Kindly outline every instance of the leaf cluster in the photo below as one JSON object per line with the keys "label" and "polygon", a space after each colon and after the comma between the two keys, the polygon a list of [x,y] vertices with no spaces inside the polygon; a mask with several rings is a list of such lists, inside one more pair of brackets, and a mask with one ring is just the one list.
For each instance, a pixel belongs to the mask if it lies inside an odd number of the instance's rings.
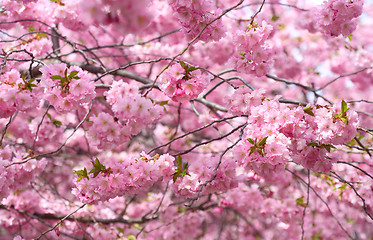
{"label": "leaf cluster", "polygon": [[268,137],[268,136],[258,141],[257,137],[256,139],[248,138],[247,140],[254,146],[250,147],[250,151],[249,156],[255,152],[256,151],[264,157],[265,155],[264,149],[266,145],[266,141]]}
{"label": "leaf cluster", "polygon": [[[334,124],[336,120],[340,120],[347,125],[348,125],[348,121],[346,113],[350,108],[347,108],[347,103],[343,100],[342,99],[341,106],[341,113],[339,114],[334,114],[333,117],[334,118],[333,120]],[[305,113],[311,116],[315,117],[315,115],[311,106],[306,106],[303,110]],[[323,106],[317,105],[314,107],[319,108],[323,107],[330,108],[327,106]]]}
{"label": "leaf cluster", "polygon": [[23,83],[19,83],[18,85],[19,91],[17,92],[20,92],[24,90],[30,90],[28,91],[32,92],[33,88],[38,86],[35,84],[34,83],[35,79],[33,78],[32,78],[28,80],[27,81],[24,75],[21,75],[22,79],[23,79]]}
{"label": "leaf cluster", "polygon": [[334,148],[335,150],[335,146],[334,146],[331,144],[325,144],[318,142],[311,142],[306,145],[308,146],[316,147],[321,148],[325,148],[330,154],[331,149]]}
{"label": "leaf cluster", "polygon": [[333,115],[333,118],[339,120],[340,120],[346,125],[348,125],[348,121],[346,113],[350,108],[347,108],[347,103],[343,100],[342,99],[341,106],[341,112],[342,113]]}
{"label": "leaf cluster", "polygon": [[[29,32],[37,32],[33,34],[33,35],[37,41],[38,40],[39,40],[44,37],[48,37],[48,35],[46,33],[42,32],[38,32],[36,31],[34,27],[30,26],[27,27],[27,28]],[[39,27],[39,31],[41,31],[40,29]]]}
{"label": "leaf cluster", "polygon": [[304,196],[300,197],[296,199],[296,204],[300,206],[305,207],[307,206],[306,202],[304,202]]}
{"label": "leaf cluster", "polygon": [[67,68],[64,73],[64,76],[56,75],[51,76],[51,79],[56,80],[60,80],[60,82],[56,85],[60,87],[64,93],[68,93],[69,91],[69,85],[72,79],[79,79],[81,78],[76,75],[80,72],[76,71],[72,71],[68,76],[67,73]]}
{"label": "leaf cluster", "polygon": [[315,117],[314,112],[313,114],[312,107],[310,106],[306,106],[308,107],[303,108],[303,111],[307,114],[311,116]]}
{"label": "leaf cluster", "polygon": [[89,174],[93,174],[93,178],[97,177],[99,173],[103,173],[104,176],[108,175],[111,173],[113,173],[111,169],[109,168],[107,168],[96,158],[94,162],[92,160],[93,168],[88,172],[86,168],[85,168],[82,170],[78,170],[74,171],[75,175],[76,173],[78,177],[77,182],[81,181],[83,178],[87,178],[89,181]]}
{"label": "leaf cluster", "polygon": [[338,199],[341,200],[342,200],[343,193],[347,190],[347,184],[345,183],[344,182],[341,186],[337,187],[338,186],[338,182],[334,181],[331,177],[325,174],[321,173],[315,173],[315,177],[316,176],[320,178],[325,180],[326,184],[332,187],[334,192],[339,192]]}
{"label": "leaf cluster", "polygon": [[192,78],[191,73],[196,70],[199,69],[193,66],[191,66],[182,61],[179,61],[179,63],[181,66],[185,71],[184,77],[182,79],[186,81]]}
{"label": "leaf cluster", "polygon": [[47,116],[52,122],[56,127],[57,128],[59,128],[62,124],[62,122],[58,120],[54,119],[52,119],[52,116],[48,113],[46,114]]}
{"label": "leaf cluster", "polygon": [[188,170],[188,163],[182,163],[182,159],[181,156],[179,156],[176,158],[177,168],[173,174],[173,180],[175,183],[177,179],[180,175],[182,177],[186,175],[190,176]]}
{"label": "leaf cluster", "polygon": [[52,2],[59,4],[61,6],[65,6],[65,3],[62,2],[62,0],[49,0]]}

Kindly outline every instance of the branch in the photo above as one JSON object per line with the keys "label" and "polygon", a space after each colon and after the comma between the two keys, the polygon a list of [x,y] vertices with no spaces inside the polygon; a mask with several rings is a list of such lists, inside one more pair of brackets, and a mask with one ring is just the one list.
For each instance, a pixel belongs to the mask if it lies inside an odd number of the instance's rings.
{"label": "branch", "polygon": [[57,224],[48,230],[47,230],[40,235],[40,236],[35,239],[38,240],[42,237],[49,232],[53,231],[55,229],[64,221],[70,217],[85,206],[87,205],[85,204],[84,204],[69,214],[62,218],[61,219]]}
{"label": "branch", "polygon": [[197,144],[191,148],[187,150],[174,154],[174,156],[181,155],[183,155],[190,152],[196,148],[201,146],[204,145],[211,143],[211,142],[220,140],[232,134],[237,131],[237,130],[246,126],[248,124],[246,123],[241,125],[240,125],[232,130],[228,133],[219,137]]}
{"label": "branch", "polygon": [[203,126],[194,130],[188,132],[173,139],[166,143],[156,147],[150,150],[147,154],[149,154],[154,151],[161,148],[166,146],[177,140],[185,137],[189,135],[202,130],[216,123],[217,123],[228,120],[233,119],[239,117],[237,116],[234,116],[230,117],[224,118],[216,120],[215,120],[211,122],[210,123]]}
{"label": "branch", "polygon": [[[38,218],[50,220],[56,220],[71,221],[90,224],[99,223],[106,225],[116,223],[121,223],[131,225],[144,223],[158,218],[158,216],[154,216],[146,218],[144,217],[129,219],[131,218],[120,217],[112,219],[93,218],[91,217],[82,217],[72,216],[72,214],[66,215],[61,214],[41,213],[35,213],[31,214],[26,211],[17,209],[14,209],[14,207],[8,207],[4,205],[0,204],[0,209],[2,209],[6,210],[11,209],[15,210],[20,213],[27,213],[27,215],[34,218]],[[85,203],[84,205],[77,209],[76,211],[85,206]]]}
{"label": "branch", "polygon": [[347,231],[336,217],[335,217],[328,204],[316,191],[299,176],[298,175],[287,168],[284,169],[289,172],[300,180],[301,180],[302,183],[309,187],[320,200],[324,203],[332,217],[334,218],[338,225],[351,240],[355,239],[347,232]]}
{"label": "branch", "polygon": [[307,201],[305,206],[304,207],[302,217],[301,227],[302,231],[302,235],[301,239],[303,240],[304,238],[304,221],[306,213],[306,210],[309,204],[309,197],[310,181],[310,171],[308,168],[307,176],[308,174],[308,178],[307,195]]}
{"label": "branch", "polygon": [[106,74],[106,72],[111,72],[111,75],[119,76],[124,77],[135,80],[141,83],[146,84],[153,83],[153,81],[145,77],[144,77],[132,72],[124,70],[110,70],[110,69],[106,71],[100,67],[93,65],[80,63],[76,62],[72,62],[71,65],[75,65],[78,66],[87,71],[96,74],[100,73],[102,74]]}
{"label": "branch", "polygon": [[[242,139],[242,137],[244,133],[244,129],[247,125],[247,123],[244,124],[232,130],[229,134],[230,134],[233,132],[234,132],[240,128],[241,128],[241,133],[238,140],[230,146],[224,150],[224,151],[220,156],[219,161],[214,170],[214,174],[213,175],[210,179],[206,181],[202,184],[200,186],[195,197],[193,198],[191,198],[190,203],[185,206],[190,207],[191,207],[196,200],[198,200],[199,197],[204,187],[205,187],[215,179],[217,175],[217,171],[222,161],[223,156],[231,149],[239,143]],[[196,144],[195,148],[197,146]]]}
{"label": "branch", "polygon": [[343,178],[333,171],[329,171],[332,173],[336,176],[339,180],[340,181],[350,186],[358,197],[362,200],[363,204],[363,208],[365,212],[370,218],[372,220],[373,220],[373,216],[371,215],[370,214],[367,209],[366,202],[365,204],[365,199],[359,194],[353,185],[349,182],[343,179]]}
{"label": "branch", "polygon": [[359,167],[352,164],[348,162],[342,161],[337,161],[337,163],[340,163],[348,165],[353,167],[359,170],[365,174],[372,179],[373,179],[373,176],[368,173]]}
{"label": "branch", "polygon": [[5,166],[5,168],[7,168],[13,165],[18,164],[22,164],[27,162],[33,159],[41,158],[46,156],[53,155],[57,153],[62,150],[62,149],[66,144],[68,140],[72,137],[79,128],[86,120],[88,117],[88,116],[92,109],[93,104],[93,100],[92,100],[89,108],[86,114],[82,120],[74,129],[72,133],[68,136],[64,142],[59,148],[52,152],[44,153],[34,156],[19,162],[14,162]]}
{"label": "branch", "polygon": [[285,79],[281,78],[268,74],[265,75],[265,76],[276,81],[286,83],[284,84],[291,85],[295,85],[300,87],[306,90],[314,92],[316,91],[315,89],[301,84],[296,82],[292,82]]}
{"label": "branch", "polygon": [[371,69],[373,68],[373,66],[369,66],[371,67],[366,67],[352,73],[342,74],[330,81],[321,87],[316,90],[317,91],[319,91],[325,88],[329,85],[333,83],[339,79],[345,77],[357,74],[366,70]]}
{"label": "branch", "polygon": [[255,17],[260,13],[264,5],[265,1],[266,0],[263,0],[261,5],[259,9],[251,18],[250,25],[253,25]]}
{"label": "branch", "polygon": [[226,14],[240,5],[244,2],[244,0],[240,0],[240,2],[235,5],[234,6],[223,11],[223,13],[205,25],[197,35],[197,36],[192,39],[192,40],[188,42],[187,46],[178,54],[173,57],[172,59],[163,69],[156,77],[153,83],[153,86],[146,92],[144,96],[148,96],[146,95],[152,90],[156,83],[156,82],[160,76],[176,59],[177,58],[183,55],[189,48],[202,34],[206,28],[214,22],[218,20],[224,16]]}

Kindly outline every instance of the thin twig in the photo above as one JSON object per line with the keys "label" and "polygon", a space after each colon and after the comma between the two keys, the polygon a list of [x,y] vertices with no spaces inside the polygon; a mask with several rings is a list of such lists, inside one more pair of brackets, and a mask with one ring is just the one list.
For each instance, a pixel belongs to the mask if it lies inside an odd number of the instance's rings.
{"label": "thin twig", "polygon": [[353,185],[349,182],[343,179],[343,178],[333,171],[329,171],[332,173],[336,176],[337,176],[338,180],[350,186],[358,197],[362,200],[363,204],[363,208],[365,212],[370,218],[372,220],[373,220],[373,216],[369,213],[367,208],[365,199],[359,194]]}
{"label": "thin twig", "polygon": [[[205,187],[215,179],[217,175],[217,171],[222,161],[223,156],[231,149],[239,143],[242,139],[243,133],[244,133],[244,129],[247,125],[247,123],[246,123],[242,125],[241,125],[235,129],[234,128],[235,132],[237,129],[241,128],[241,133],[238,140],[230,146],[224,150],[224,151],[220,156],[219,161],[214,170],[213,176],[202,184],[200,186],[195,197],[190,199],[190,202],[185,206],[190,207],[194,204],[194,203],[197,199],[198,200],[201,193],[204,187]],[[232,131],[233,133],[233,130]]]}
{"label": "thin twig", "polygon": [[24,160],[25,161],[16,162],[12,162],[12,163],[5,166],[5,168],[9,167],[16,164],[23,164],[33,159],[41,158],[47,156],[53,155],[59,152],[65,146],[67,142],[75,133],[79,128],[86,120],[88,116],[91,111],[93,104],[93,100],[92,100],[89,108],[86,114],[82,120],[74,129],[72,133],[68,136],[64,142],[59,148],[54,151],[37,155]]}
{"label": "thin twig", "polygon": [[299,176],[298,175],[287,168],[285,168],[285,169],[300,180],[301,180],[302,183],[309,187],[320,200],[324,203],[332,217],[334,218],[338,225],[348,237],[352,240],[354,239],[347,231],[340,222],[334,215],[327,202],[318,194],[316,190],[315,190],[310,186],[308,185],[306,181],[305,181]]}
{"label": "thin twig", "polygon": [[42,237],[49,232],[53,231],[54,230],[59,226],[67,219],[69,218],[74,214],[81,209],[87,205],[85,204],[84,204],[69,214],[67,215],[63,218],[55,225],[51,228],[42,233],[39,237],[36,238],[36,240],[38,240]]}
{"label": "thin twig", "polygon": [[304,207],[302,217],[301,230],[302,228],[302,235],[301,239],[303,240],[304,238],[304,223],[306,212],[306,210],[309,204],[309,197],[310,181],[310,170],[308,169],[308,178],[307,195],[307,201],[305,206]]}

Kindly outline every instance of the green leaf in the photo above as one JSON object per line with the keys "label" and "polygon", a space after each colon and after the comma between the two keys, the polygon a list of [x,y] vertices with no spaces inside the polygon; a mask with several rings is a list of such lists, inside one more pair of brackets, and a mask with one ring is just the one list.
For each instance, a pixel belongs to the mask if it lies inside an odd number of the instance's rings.
{"label": "green leaf", "polygon": [[173,175],[173,182],[175,183],[177,179],[180,174],[180,172],[176,171]]}
{"label": "green leaf", "polygon": [[132,226],[135,228],[141,230],[143,228],[140,224],[136,223]]}
{"label": "green leaf", "polygon": [[262,146],[266,144],[266,139],[267,141],[268,136],[264,138],[259,142],[259,146]]}
{"label": "green leaf", "polygon": [[77,182],[81,181],[83,178],[87,178],[89,181],[88,173],[86,168],[82,169],[84,170],[78,170],[74,171],[75,175],[76,173],[78,177]]}
{"label": "green leaf", "polygon": [[355,220],[348,218],[345,220],[350,224],[354,224],[355,222]]}
{"label": "green leaf", "polygon": [[172,174],[173,178],[173,180],[175,183],[177,179],[180,175],[181,176],[189,175],[188,170],[188,162],[184,164],[184,166],[183,168],[182,159],[180,155],[176,157],[177,166],[177,170],[176,168],[175,173]]}
{"label": "green leaf", "polygon": [[71,79],[75,77],[79,72],[77,71],[73,71],[69,74],[68,78]]}
{"label": "green leaf", "polygon": [[159,105],[162,106],[167,105],[169,101],[167,100],[165,101],[161,101],[154,103]]}
{"label": "green leaf", "polygon": [[40,38],[47,37],[49,36],[45,33],[38,33],[37,36]]}
{"label": "green leaf", "polygon": [[119,227],[115,228],[121,233],[123,234],[124,233],[124,229],[123,229]]}
{"label": "green leaf", "polygon": [[314,116],[315,116],[312,110],[312,107],[310,106],[306,106],[308,107],[303,108],[303,111],[309,115]]}
{"label": "green leaf", "polygon": [[344,184],[341,186],[337,188],[340,190],[340,193],[338,197],[339,200],[342,200],[342,196],[346,189],[347,185],[348,184]]}
{"label": "green leaf", "polygon": [[29,32],[35,32],[36,31],[34,27],[30,26],[27,27],[27,28]]}
{"label": "green leaf", "polygon": [[184,170],[187,170],[188,168],[189,163],[187,161],[184,165]]}
{"label": "green leaf", "polygon": [[191,72],[197,70],[198,68],[191,66],[190,68],[189,66],[188,72]]}
{"label": "green leaf", "polygon": [[182,159],[180,155],[178,156],[177,156],[176,160],[177,164],[177,168],[181,170],[182,168]]}
{"label": "green leaf", "polygon": [[49,119],[52,120],[52,118],[50,114],[48,113],[46,114]]}
{"label": "green leaf", "polygon": [[325,175],[325,179],[326,183],[330,186],[335,186],[335,181],[334,183],[333,179],[328,176]]}
{"label": "green leaf", "polygon": [[180,213],[185,213],[186,211],[186,209],[185,209],[180,206],[178,206],[177,211]]}
{"label": "green leaf", "polygon": [[312,240],[322,240],[321,233],[321,229],[318,233],[311,236]]}
{"label": "green leaf", "polygon": [[275,22],[276,21],[280,18],[279,16],[275,15],[273,15],[271,19],[271,20]]}
{"label": "green leaf", "polygon": [[296,199],[296,204],[303,207],[306,207],[306,203],[304,201],[304,196],[301,197]]}
{"label": "green leaf", "polygon": [[63,0],[50,0],[50,1],[58,4],[62,6],[66,5],[61,1]]}
{"label": "green leaf", "polygon": [[52,122],[58,129],[62,124],[62,122],[57,120],[53,120]]}
{"label": "green leaf", "polygon": [[342,117],[340,118],[345,125],[348,125],[348,119],[346,117]]}
{"label": "green leaf", "polygon": [[251,156],[254,152],[256,148],[257,147],[253,146],[250,148],[250,151],[249,156]]}
{"label": "green leaf", "polygon": [[255,143],[254,139],[250,138],[246,139],[252,144],[255,145]]}
{"label": "green leaf", "polygon": [[350,109],[348,108],[347,107],[347,103],[343,100],[342,99],[341,106],[341,110],[342,114],[348,112],[346,111]]}
{"label": "green leaf", "polygon": [[258,153],[264,157],[265,156],[264,149],[260,148],[258,148],[256,149],[257,153]]}
{"label": "green leaf", "polygon": [[315,142],[311,142],[306,145],[308,146],[319,146],[319,144]]}
{"label": "green leaf", "polygon": [[188,68],[187,67],[186,63],[182,61],[179,61],[180,64],[182,68],[183,68],[187,71]]}
{"label": "green leaf", "polygon": [[128,237],[127,235],[127,240],[136,240],[136,237],[133,235],[129,235]]}
{"label": "green leaf", "polygon": [[330,154],[331,148],[331,146],[329,145],[325,145],[327,146],[323,146]]}
{"label": "green leaf", "polygon": [[335,148],[333,145],[329,144],[322,144],[322,148],[323,146],[330,154],[331,148]]}
{"label": "green leaf", "polygon": [[58,79],[62,80],[64,78],[59,75],[55,75],[50,77],[52,79]]}

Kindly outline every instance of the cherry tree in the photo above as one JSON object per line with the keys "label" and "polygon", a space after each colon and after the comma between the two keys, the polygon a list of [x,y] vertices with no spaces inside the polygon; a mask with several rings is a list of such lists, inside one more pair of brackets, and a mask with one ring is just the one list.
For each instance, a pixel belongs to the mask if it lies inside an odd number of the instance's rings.
{"label": "cherry tree", "polygon": [[276,239],[373,239],[373,205],[373,2],[360,0],[307,1],[303,0],[125,0],[0,0],[0,239]]}

